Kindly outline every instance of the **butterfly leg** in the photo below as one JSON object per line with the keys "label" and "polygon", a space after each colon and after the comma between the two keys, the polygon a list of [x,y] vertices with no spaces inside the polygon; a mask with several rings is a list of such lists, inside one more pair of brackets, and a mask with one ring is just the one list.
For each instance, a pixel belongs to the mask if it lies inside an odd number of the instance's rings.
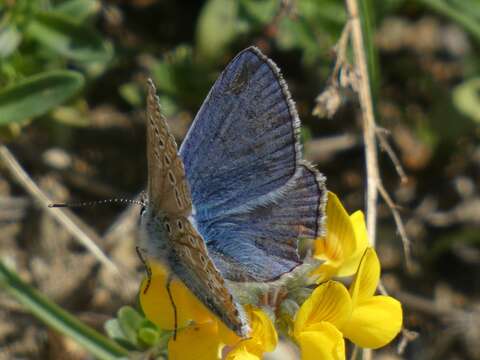
{"label": "butterfly leg", "polygon": [[139,258],[143,264],[147,275],[147,283],[143,291],[143,294],[146,294],[151,284],[152,275],[152,271],[146,260],[143,255],[141,250],[140,247],[136,246],[136,251]]}
{"label": "butterfly leg", "polygon": [[166,289],[171,303],[174,315],[174,328],[173,339],[175,342],[176,338],[178,325],[177,318],[177,309],[175,304],[173,298],[170,287],[171,283],[173,279],[173,275],[170,273],[168,276],[166,285]]}

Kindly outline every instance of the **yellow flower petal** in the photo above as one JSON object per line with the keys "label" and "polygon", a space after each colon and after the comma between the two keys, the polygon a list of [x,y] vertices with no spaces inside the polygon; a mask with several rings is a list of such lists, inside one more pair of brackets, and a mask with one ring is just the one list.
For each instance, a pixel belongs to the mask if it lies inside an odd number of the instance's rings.
{"label": "yellow flower petal", "polygon": [[328,280],[337,275],[338,271],[340,267],[341,263],[336,261],[335,262],[331,261],[327,261],[313,270],[309,275],[313,277],[317,276],[316,280],[315,280],[317,284],[322,283]]}
{"label": "yellow flower petal", "polygon": [[352,298],[353,306],[355,307],[357,303],[374,295],[380,278],[380,264],[374,248],[367,248],[359,266],[358,272],[350,288],[350,294]]}
{"label": "yellow flower petal", "polygon": [[251,329],[248,339],[237,341],[237,344],[230,353],[228,353],[227,359],[231,358],[228,356],[238,356],[239,352],[244,353],[239,349],[244,349],[249,353],[262,358],[263,353],[272,351],[276,348],[278,341],[278,336],[273,323],[267,314],[263,311],[248,304],[245,309],[248,316]]}
{"label": "yellow flower petal", "polygon": [[217,322],[218,328],[218,333],[217,335],[223,344],[234,345],[239,343],[242,339],[233,331],[222,321],[220,320],[215,316],[215,321]]}
{"label": "yellow flower petal", "polygon": [[335,326],[327,322],[321,322],[310,327],[308,331],[300,332],[297,338],[302,354],[302,360],[316,360],[320,359],[325,360],[341,360],[345,359],[345,346],[342,334],[340,332]]}
{"label": "yellow flower petal", "polygon": [[347,290],[343,284],[335,281],[329,281],[318,286],[301,306],[296,315],[294,326],[294,333],[296,338],[303,331],[307,331],[310,327],[318,323],[325,321],[329,322],[339,328],[349,319],[352,309],[352,305],[350,297]]}
{"label": "yellow flower petal", "polygon": [[249,305],[248,304],[245,308],[250,321],[251,331],[249,336],[251,339],[244,341],[246,347],[249,348],[249,344],[252,344],[252,349],[253,351],[253,346],[262,352],[271,352],[276,348],[278,341],[278,336],[274,325],[268,315],[262,310]]}
{"label": "yellow flower petal", "polygon": [[336,195],[329,191],[326,211],[327,219],[327,233],[325,237],[321,237],[315,240],[314,257],[327,261],[311,273],[318,276],[317,283],[323,282],[335,276],[339,276],[343,277],[352,275],[357,271],[360,260],[368,243],[368,238],[365,230],[365,223],[363,218],[363,214],[359,211],[349,216]]}
{"label": "yellow flower petal", "polygon": [[[166,289],[167,273],[166,269],[160,264],[153,262],[149,265],[152,271],[151,283],[145,295],[144,291],[147,281],[143,281],[140,291],[140,303],[146,317],[163,329],[170,330],[174,330],[174,312]],[[177,280],[173,280],[170,286],[173,300],[177,310],[178,321],[177,328],[182,328],[189,324],[192,320],[199,324],[210,321],[215,318],[196,297],[186,288],[184,284]]]}
{"label": "yellow flower petal", "polygon": [[168,360],[211,360],[220,359],[220,349],[222,345],[219,340],[217,335],[218,331],[216,322],[212,321],[198,325],[193,325],[178,331],[176,340],[170,339],[168,345]]}
{"label": "yellow flower petal", "polygon": [[359,210],[350,215],[350,219],[352,224],[355,235],[356,240],[357,248],[363,251],[369,244],[368,234],[365,221],[364,215],[362,211]]}
{"label": "yellow flower petal", "polygon": [[400,332],[403,319],[401,304],[396,299],[386,296],[374,296],[364,301],[358,306],[354,308],[351,318],[341,329],[345,337],[362,348],[379,348],[389,343]]}
{"label": "yellow flower petal", "polygon": [[338,271],[337,276],[343,277],[346,276],[350,276],[356,273],[358,269],[361,260],[366,249],[369,245],[368,235],[365,222],[364,216],[362,211],[357,211],[350,216],[350,220],[354,231],[355,237],[355,248],[354,252],[351,256],[347,258]]}
{"label": "yellow flower petal", "polygon": [[245,346],[240,346],[229,352],[226,358],[224,359],[229,360],[260,360],[261,358],[262,357],[256,355],[249,352],[248,351]]}
{"label": "yellow flower petal", "polygon": [[353,253],[355,249],[355,236],[349,216],[337,196],[329,191],[326,209],[327,220],[326,221],[327,233],[325,237],[318,238],[315,242],[314,256],[320,259],[324,259],[334,261],[342,261]]}

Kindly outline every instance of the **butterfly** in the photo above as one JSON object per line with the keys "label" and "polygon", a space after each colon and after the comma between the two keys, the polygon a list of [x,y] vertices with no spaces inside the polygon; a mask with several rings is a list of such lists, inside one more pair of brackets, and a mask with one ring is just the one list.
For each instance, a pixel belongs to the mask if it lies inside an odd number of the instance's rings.
{"label": "butterfly", "polygon": [[247,337],[249,328],[243,308],[232,295],[228,282],[268,282],[277,279],[296,268],[303,260],[298,251],[298,239],[313,239],[323,234],[326,198],[325,177],[302,158],[300,140],[300,120],[286,84],[277,66],[256,47],[249,47],[238,54],[229,64],[216,81],[195,118],[179,150],[161,112],[153,81],[148,80],[147,111],[147,148],[148,182],[145,201],[141,214],[142,241],[148,256],[161,261],[168,267],[172,275],[180,279],[200,301],[241,337]]}

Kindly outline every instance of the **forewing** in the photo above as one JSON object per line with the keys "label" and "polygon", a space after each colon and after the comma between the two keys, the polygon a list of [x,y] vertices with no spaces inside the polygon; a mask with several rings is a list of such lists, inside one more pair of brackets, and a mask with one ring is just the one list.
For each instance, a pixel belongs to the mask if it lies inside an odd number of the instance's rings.
{"label": "forewing", "polygon": [[178,218],[172,220],[172,245],[173,249],[170,261],[171,267],[173,271],[199,299],[202,303],[214,313],[230,328],[243,338],[247,335],[248,328],[245,316],[241,307],[233,298],[225,283],[224,279],[209,256],[208,251],[202,238],[191,224],[189,220],[184,218]]}
{"label": "forewing", "polygon": [[161,115],[160,108],[153,83],[149,80],[148,85],[147,110],[147,149],[148,171],[148,206],[151,219],[146,226],[150,243],[150,255],[164,260],[162,251],[166,254],[169,267],[175,276],[178,276],[203,304],[218,316],[233,330],[241,336],[246,336],[248,327],[241,308],[234,300],[227,287],[223,278],[210,258],[204,241],[188,220],[192,207],[190,194],[182,160],[178,155],[175,140],[170,133],[165,120]]}
{"label": "forewing", "polygon": [[207,245],[215,263],[225,278],[237,281],[271,281],[290,271],[302,262],[302,258],[297,251],[297,245],[298,239],[313,239],[323,234],[326,198],[325,180],[321,174],[310,165],[304,163],[300,165],[301,174],[289,187],[283,196],[274,203],[262,206],[215,221],[200,222],[196,225],[207,240]]}
{"label": "forewing", "polygon": [[156,212],[181,215],[187,215],[191,213],[191,197],[185,174],[183,163],[177,152],[177,146],[174,137],[170,132],[165,119],[162,115],[160,110],[160,106],[153,82],[149,78],[148,82],[147,109],[146,113],[147,117],[147,152],[148,174],[148,193],[149,205]]}
{"label": "forewing", "polygon": [[281,190],[296,174],[300,153],[300,147],[298,139],[299,119],[288,90],[275,64],[254,47],[250,47],[238,54],[227,67],[216,82],[198,113],[180,149],[180,154],[184,162],[195,209],[195,217],[200,220],[209,219],[240,211],[273,201],[281,194]]}

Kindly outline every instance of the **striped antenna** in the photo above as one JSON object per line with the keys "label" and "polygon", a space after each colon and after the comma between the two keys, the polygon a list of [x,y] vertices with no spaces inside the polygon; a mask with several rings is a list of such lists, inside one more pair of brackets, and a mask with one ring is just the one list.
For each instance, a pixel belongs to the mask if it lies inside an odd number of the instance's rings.
{"label": "striped antenna", "polygon": [[113,198],[109,199],[94,201],[75,203],[54,203],[48,204],[48,208],[60,208],[67,207],[71,208],[78,207],[86,207],[100,205],[104,205],[116,203],[123,204],[134,204],[142,206],[144,205],[144,201],[128,199],[120,198]]}

